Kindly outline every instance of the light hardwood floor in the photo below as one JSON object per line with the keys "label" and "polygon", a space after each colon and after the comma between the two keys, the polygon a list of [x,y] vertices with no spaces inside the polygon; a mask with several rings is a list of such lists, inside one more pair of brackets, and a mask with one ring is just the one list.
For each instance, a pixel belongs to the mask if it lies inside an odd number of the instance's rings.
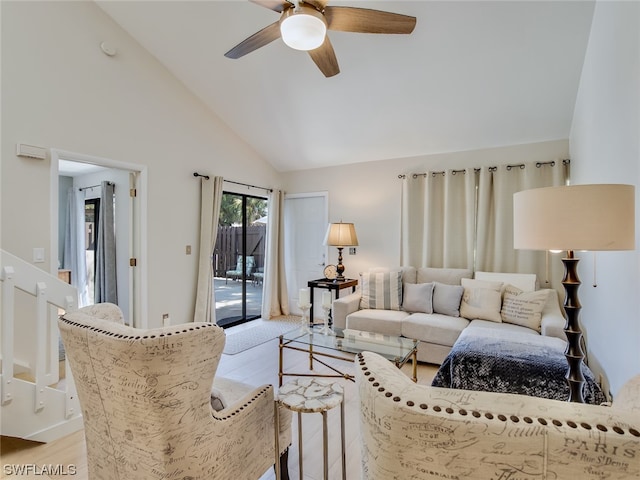
{"label": "light hardwood floor", "polygon": [[[2,469],[0,478],[24,480],[28,479],[87,478],[86,451],[83,432],[79,431],[54,442],[43,444],[4,437],[0,446]],[[278,340],[274,339],[244,352],[234,355],[222,355],[217,374],[257,386],[268,383],[278,386]],[[345,421],[347,480],[360,479],[360,450],[358,416],[359,406],[354,382],[339,380],[345,388]],[[303,471],[305,480],[322,480],[322,426],[320,414],[304,414],[302,418],[303,426]],[[329,452],[329,479],[341,479],[339,408],[328,412]],[[16,464],[57,465],[74,465],[77,471],[76,476],[62,475],[7,475],[4,466]],[[285,371],[308,371],[308,356],[300,352],[287,350],[284,357]],[[292,479],[299,479],[297,436],[297,420],[294,414],[292,425],[292,444],[289,450],[289,471]],[[437,370],[436,365],[418,364],[418,384],[430,384]],[[329,359],[328,363],[334,365],[342,371],[353,372],[353,363]],[[227,329],[227,334],[250,328],[251,323]],[[272,470],[265,473],[260,480],[275,480],[275,475]],[[327,368],[316,364],[315,372],[326,372]],[[410,364],[403,366],[403,371],[410,376],[411,368]]]}

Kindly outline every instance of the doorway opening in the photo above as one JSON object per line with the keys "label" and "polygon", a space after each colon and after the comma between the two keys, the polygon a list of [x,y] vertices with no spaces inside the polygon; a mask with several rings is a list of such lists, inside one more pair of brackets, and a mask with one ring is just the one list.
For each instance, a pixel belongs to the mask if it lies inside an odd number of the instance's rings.
{"label": "doorway opening", "polygon": [[268,199],[258,196],[223,191],[214,258],[214,278],[216,317],[217,324],[225,328],[260,318],[262,303],[265,254],[267,211]]}
{"label": "doorway opening", "polygon": [[[115,234],[117,289],[117,303],[123,312],[126,323],[137,328],[147,328],[147,229],[147,167],[58,149],[51,149],[51,257],[51,273],[69,271],[69,282],[79,289],[78,307],[94,303],[95,297],[90,299],[88,294],[94,295],[95,261],[93,270],[86,273],[91,285],[82,280],[83,287],[78,288],[81,279],[78,272],[87,270],[87,266],[94,257],[99,242],[97,228],[99,218],[94,214],[100,211],[99,203],[92,200],[100,198],[101,185],[104,180],[113,186],[113,214]],[[64,267],[71,257],[72,269]],[[77,249],[82,244],[83,256]],[[70,223],[72,218],[77,220],[74,224]],[[65,252],[65,243],[70,249]],[[72,196],[78,197],[70,203]],[[72,233],[75,240],[70,240]]]}

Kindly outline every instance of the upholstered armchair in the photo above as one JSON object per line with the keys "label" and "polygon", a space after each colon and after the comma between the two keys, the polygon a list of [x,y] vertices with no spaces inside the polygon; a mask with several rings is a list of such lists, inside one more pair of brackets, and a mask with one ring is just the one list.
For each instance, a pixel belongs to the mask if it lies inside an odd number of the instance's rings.
{"label": "upholstered armchair", "polygon": [[587,405],[519,395],[437,388],[415,384],[389,361],[374,353],[364,352],[355,359],[357,385],[360,402],[360,423],[362,438],[362,478],[370,480],[439,479],[475,480],[480,479],[509,480],[517,479],[590,480],[614,479],[629,480],[640,478],[640,375],[629,381],[621,390],[611,406]]}
{"label": "upholstered armchair", "polygon": [[107,480],[190,479],[250,480],[259,478],[274,465],[278,474],[279,459],[285,458],[282,478],[288,478],[285,453],[290,443],[290,416],[281,412],[277,438],[274,429],[276,415],[273,386],[265,385],[252,389],[236,401],[234,393],[224,391],[230,384],[222,380],[214,390],[222,391],[223,401],[216,394],[217,412],[212,406],[212,385],[225,340],[223,329],[213,324],[196,323],[146,330],[134,329],[123,324],[119,307],[109,304],[99,304],[66,314],[59,319],[58,324],[75,383],[83,415],[90,478]]}

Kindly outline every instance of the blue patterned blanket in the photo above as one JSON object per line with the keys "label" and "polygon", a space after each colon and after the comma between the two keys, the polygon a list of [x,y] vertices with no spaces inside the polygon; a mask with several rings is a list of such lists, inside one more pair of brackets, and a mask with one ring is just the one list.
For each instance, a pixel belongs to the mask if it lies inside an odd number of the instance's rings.
{"label": "blue patterned blanket", "polygon": [[[431,386],[457,389],[520,394],[564,401],[569,398],[569,387],[565,377],[568,367],[564,353],[566,346],[565,342],[557,338],[538,335],[525,335],[487,328],[467,328],[462,333],[438,371]],[[586,403],[597,404],[607,401],[590,370],[583,362],[582,371],[585,380],[583,395]]]}

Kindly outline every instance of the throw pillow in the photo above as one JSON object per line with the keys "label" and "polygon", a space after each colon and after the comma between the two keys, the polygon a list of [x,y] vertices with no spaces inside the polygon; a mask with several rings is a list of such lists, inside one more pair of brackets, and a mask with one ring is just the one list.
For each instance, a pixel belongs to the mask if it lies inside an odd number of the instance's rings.
{"label": "throw pillow", "polygon": [[408,283],[404,285],[403,292],[403,309],[408,312],[433,313],[432,300],[434,285],[433,283],[413,284]]}
{"label": "throw pillow", "polygon": [[460,303],[464,290],[464,288],[460,285],[450,285],[437,282],[434,282],[433,305],[433,312],[459,318],[460,314]]}
{"label": "throw pillow", "polygon": [[501,297],[502,282],[494,282],[463,278],[462,283],[464,291],[460,308],[460,315],[470,320],[477,319],[487,320],[500,323],[502,319],[500,314],[501,310],[502,296]]}
{"label": "throw pillow", "polygon": [[503,322],[519,325],[530,328],[539,332],[541,328],[541,313],[545,306],[549,295],[549,290],[541,290],[530,292],[524,292],[520,289],[512,285],[507,285],[504,291],[504,295],[501,313],[501,317]]}
{"label": "throw pillow", "polygon": [[392,272],[378,273],[363,273],[361,277],[361,294],[360,309],[374,309],[399,310],[402,300],[402,273],[397,271]]}

